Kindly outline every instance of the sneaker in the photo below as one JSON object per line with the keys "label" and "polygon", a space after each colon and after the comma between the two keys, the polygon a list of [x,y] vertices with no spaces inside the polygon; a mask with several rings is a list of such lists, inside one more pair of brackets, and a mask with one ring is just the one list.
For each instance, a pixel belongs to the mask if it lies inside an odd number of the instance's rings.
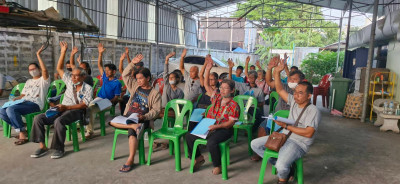
{"label": "sneaker", "polygon": [[32,158],[38,158],[44,155],[48,152],[48,149],[42,149],[40,148],[34,152],[35,153],[29,156]]}
{"label": "sneaker", "polygon": [[64,153],[64,151],[56,150],[51,157],[53,159],[58,159],[62,157],[63,157]]}

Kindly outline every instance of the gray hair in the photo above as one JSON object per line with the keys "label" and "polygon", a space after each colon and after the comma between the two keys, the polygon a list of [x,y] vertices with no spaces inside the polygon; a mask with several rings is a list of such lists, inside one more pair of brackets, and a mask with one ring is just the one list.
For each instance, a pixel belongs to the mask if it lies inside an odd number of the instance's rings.
{"label": "gray hair", "polygon": [[74,70],[79,70],[80,72],[80,76],[86,76],[86,72],[85,69],[84,69],[80,67],[75,67]]}
{"label": "gray hair", "polygon": [[253,75],[256,79],[258,77],[258,73],[257,72],[253,70],[254,71],[249,71],[248,73],[248,77],[249,76]]}

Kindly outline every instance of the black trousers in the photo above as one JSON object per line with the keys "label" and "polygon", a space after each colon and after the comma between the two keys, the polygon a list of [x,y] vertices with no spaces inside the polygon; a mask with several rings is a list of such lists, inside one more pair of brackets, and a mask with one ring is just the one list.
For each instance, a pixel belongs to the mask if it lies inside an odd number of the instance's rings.
{"label": "black trousers", "polygon": [[[211,133],[207,139],[207,148],[210,152],[214,168],[215,167],[219,167],[221,164],[221,152],[218,144],[227,140],[232,137],[233,133],[233,129],[217,129],[217,130]],[[192,155],[194,143],[197,139],[201,139],[201,138],[189,133],[187,133],[185,137],[187,142],[189,153],[191,155]],[[196,158],[200,156],[201,154],[199,150],[200,149],[197,149],[196,154]]]}
{"label": "black trousers", "polygon": [[64,151],[64,144],[66,136],[66,125],[68,125],[78,120],[82,120],[82,114],[83,114],[81,110],[69,110],[61,113],[52,117],[48,118],[43,114],[42,114],[35,116],[32,129],[32,141],[37,143],[44,142],[45,142],[45,125],[49,125],[54,124],[54,132],[50,148],[53,149],[57,150]]}
{"label": "black trousers", "polygon": [[[255,120],[254,124],[252,128],[252,132],[257,132],[259,127],[263,120],[262,115],[263,117],[263,110],[259,108],[256,108],[255,119]],[[250,107],[248,111],[248,114],[253,115],[254,109],[254,107]]]}

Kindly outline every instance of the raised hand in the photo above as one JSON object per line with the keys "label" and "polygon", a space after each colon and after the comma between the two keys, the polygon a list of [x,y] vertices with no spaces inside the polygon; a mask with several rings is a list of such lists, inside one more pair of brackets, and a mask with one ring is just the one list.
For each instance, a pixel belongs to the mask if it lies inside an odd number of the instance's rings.
{"label": "raised hand", "polygon": [[213,66],[213,61],[210,55],[207,55],[205,59],[206,70],[211,70],[211,69]]}
{"label": "raised hand", "polygon": [[129,48],[127,47],[125,47],[125,54],[129,54]]}
{"label": "raised hand", "polygon": [[285,53],[284,56],[284,61],[287,61],[288,57],[287,53]]}
{"label": "raised hand", "polygon": [[68,48],[68,46],[67,42],[63,41],[61,41],[60,44],[61,52],[66,52]]}
{"label": "raised hand", "polygon": [[79,51],[78,47],[75,46],[72,48],[71,55],[74,55],[79,52]]}
{"label": "raised hand", "polygon": [[126,52],[125,52],[121,54],[120,61],[123,61],[124,60],[126,56]]}
{"label": "raised hand", "polygon": [[228,64],[230,68],[233,68],[234,66],[234,64],[231,58],[228,59]]}
{"label": "raised hand", "polygon": [[42,45],[40,49],[38,50],[36,54],[39,55],[41,54],[45,47],[45,45]]}
{"label": "raised hand", "polygon": [[275,70],[279,73],[285,69],[285,64],[283,63],[286,63],[282,60],[281,60],[278,65],[278,66],[275,67]]}
{"label": "raised hand", "polygon": [[168,59],[174,56],[175,56],[176,53],[174,52],[170,52],[166,57],[166,59]]}
{"label": "raised hand", "polygon": [[137,55],[133,58],[131,62],[134,64],[137,64],[138,63],[144,58],[142,54],[139,54]]}
{"label": "raised hand", "polygon": [[279,56],[274,56],[270,61],[268,64],[268,69],[271,69],[275,67],[279,64],[280,61]]}
{"label": "raised hand", "polygon": [[79,54],[79,56],[77,57],[77,61],[80,65],[81,61],[81,54]]}
{"label": "raised hand", "polygon": [[98,47],[99,54],[103,53],[106,49],[105,49],[103,44],[101,42],[100,44],[99,42]]}
{"label": "raised hand", "polygon": [[250,56],[247,56],[246,61],[246,63],[249,63],[250,61]]}
{"label": "raised hand", "polygon": [[182,58],[186,57],[187,51],[187,49],[185,48],[182,53],[181,55],[181,59]]}

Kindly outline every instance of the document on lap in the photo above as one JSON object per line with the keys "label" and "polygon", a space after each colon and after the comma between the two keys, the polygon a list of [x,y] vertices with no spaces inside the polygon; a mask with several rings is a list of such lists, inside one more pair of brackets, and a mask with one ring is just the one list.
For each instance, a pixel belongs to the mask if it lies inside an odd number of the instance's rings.
{"label": "document on lap", "polygon": [[97,97],[99,98],[95,98],[90,104],[90,105],[94,105],[95,104],[99,107],[100,111],[101,111],[107,108],[112,106],[112,104],[110,100],[101,98]]}
{"label": "document on lap", "polygon": [[22,99],[19,99],[21,100],[10,101],[6,102],[2,107],[3,108],[7,108],[13,105],[19,104],[24,102],[26,100]]}
{"label": "document on lap", "polygon": [[203,114],[204,114],[206,109],[198,108],[196,109],[194,109],[190,119],[191,122],[200,122],[203,118],[204,117]]}
{"label": "document on lap", "polygon": [[209,132],[209,126],[214,125],[216,121],[215,119],[205,118],[201,120],[196,127],[192,130],[191,134],[192,134],[201,138],[206,139],[207,136]]}
{"label": "document on lap", "polygon": [[290,125],[294,125],[295,124],[295,120],[293,120],[289,119],[276,116],[275,115],[274,120],[282,122]]}
{"label": "document on lap", "polygon": [[135,124],[139,122],[139,120],[138,113],[132,113],[129,117],[125,117],[120,115],[121,116],[118,116],[111,120],[112,123],[124,124],[125,125],[134,123]]}

